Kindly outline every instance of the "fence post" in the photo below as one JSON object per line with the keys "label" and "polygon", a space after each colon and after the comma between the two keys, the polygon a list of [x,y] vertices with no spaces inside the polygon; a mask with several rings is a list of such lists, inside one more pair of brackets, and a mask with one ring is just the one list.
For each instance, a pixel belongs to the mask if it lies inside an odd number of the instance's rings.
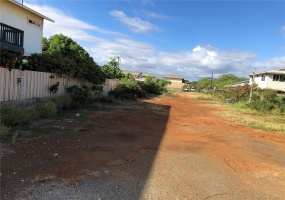
{"label": "fence post", "polygon": [[20,76],[21,80],[20,85],[20,96],[19,100],[22,101],[25,99],[25,75],[24,71],[20,70]]}

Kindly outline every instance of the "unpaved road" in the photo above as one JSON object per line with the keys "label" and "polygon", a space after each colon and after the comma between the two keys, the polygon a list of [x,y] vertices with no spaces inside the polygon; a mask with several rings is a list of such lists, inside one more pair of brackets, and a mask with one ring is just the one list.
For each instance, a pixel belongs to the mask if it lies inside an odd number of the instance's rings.
{"label": "unpaved road", "polygon": [[167,97],[150,100],[146,102],[131,102],[119,105],[111,111],[90,111],[84,114],[96,124],[90,129],[80,129],[81,122],[75,119],[57,120],[47,120],[36,124],[36,126],[49,127],[55,126],[64,128],[68,126],[74,128],[70,133],[46,135],[27,144],[20,144],[13,146],[2,144],[1,152],[1,199],[163,199],[278,199],[285,199],[285,135],[267,132],[251,128],[238,126],[217,115],[218,110],[199,101],[185,96],[177,97]]}

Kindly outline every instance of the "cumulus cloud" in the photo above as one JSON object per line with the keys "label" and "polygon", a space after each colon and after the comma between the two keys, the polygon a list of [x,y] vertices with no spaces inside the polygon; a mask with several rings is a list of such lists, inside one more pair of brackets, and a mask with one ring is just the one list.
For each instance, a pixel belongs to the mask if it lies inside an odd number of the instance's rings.
{"label": "cumulus cloud", "polygon": [[139,33],[146,33],[152,31],[159,31],[160,29],[156,25],[152,24],[149,22],[141,19],[137,17],[132,18],[128,17],[125,13],[121,11],[114,10],[109,13],[109,14],[114,17],[125,25],[129,28],[134,32]]}
{"label": "cumulus cloud", "polygon": [[[257,71],[262,71],[275,68],[280,68],[285,66],[285,56],[272,58],[264,61],[260,61],[256,60],[256,55],[250,52],[222,50],[208,45],[198,45],[187,51],[178,51],[174,52],[158,51],[154,45],[148,43],[137,41],[117,32],[110,31],[93,25],[80,20],[66,13],[59,9],[34,3],[30,3],[28,6],[37,11],[55,20],[55,23],[45,22],[44,32],[44,36],[49,36],[60,33],[69,36],[85,48],[99,65],[104,65],[112,58],[121,57],[121,68],[149,72],[157,76],[163,76],[174,73],[182,76],[190,80],[196,80],[200,77],[210,76],[212,72],[216,75],[223,74],[232,74],[245,77],[252,72],[255,67]],[[99,37],[97,33],[104,34],[112,37],[112,39],[106,39]],[[118,13],[124,17],[124,13]]]}
{"label": "cumulus cloud", "polygon": [[45,25],[45,36],[50,36],[57,33],[69,33],[69,34],[74,36],[77,38],[84,37],[88,37],[88,36],[85,31],[94,31],[98,33],[109,35],[118,36],[123,36],[123,34],[114,31],[110,31],[88,23],[78,19],[68,14],[57,8],[52,7],[44,5],[39,5],[35,3],[32,2],[34,1],[27,1],[29,2],[25,2],[25,6],[26,6],[36,11],[38,11],[42,14],[46,16],[47,16],[55,21],[55,23],[45,22],[44,27]]}

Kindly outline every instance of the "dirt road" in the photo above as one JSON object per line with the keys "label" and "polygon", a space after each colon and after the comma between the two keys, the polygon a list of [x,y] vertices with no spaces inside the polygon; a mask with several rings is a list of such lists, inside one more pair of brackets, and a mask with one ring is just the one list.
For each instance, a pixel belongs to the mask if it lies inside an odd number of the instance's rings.
{"label": "dirt road", "polygon": [[95,111],[91,110],[81,113],[80,117],[69,117],[60,120],[56,119],[41,121],[33,125],[48,130],[55,126],[59,130],[69,130],[62,133],[55,133],[38,138],[27,144],[10,145],[2,144],[1,152],[1,199],[164,199],[285,199],[285,135],[267,132],[251,128],[238,126],[217,115],[218,109],[184,95],[179,97],[168,97],[153,99],[146,102],[130,102],[117,105],[109,109],[104,109]]}

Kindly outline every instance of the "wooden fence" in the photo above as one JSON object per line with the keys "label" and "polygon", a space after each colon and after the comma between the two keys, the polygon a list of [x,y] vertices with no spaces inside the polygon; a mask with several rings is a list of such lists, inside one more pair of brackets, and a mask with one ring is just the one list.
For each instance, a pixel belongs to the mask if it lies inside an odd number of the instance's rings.
{"label": "wooden fence", "polygon": [[[89,83],[85,81],[68,77],[64,77],[60,76],[50,73],[30,71],[23,71],[16,69],[10,71],[4,68],[0,68],[0,102],[9,101],[19,101],[32,99],[43,98],[47,98],[55,96],[61,96],[66,94],[66,88],[75,85],[79,85],[83,83]],[[114,89],[118,85],[120,81],[118,80],[107,79],[103,87],[103,93],[106,95],[109,91]],[[55,83],[59,82],[59,90],[54,94],[51,93],[49,89],[52,85],[57,84]]]}

